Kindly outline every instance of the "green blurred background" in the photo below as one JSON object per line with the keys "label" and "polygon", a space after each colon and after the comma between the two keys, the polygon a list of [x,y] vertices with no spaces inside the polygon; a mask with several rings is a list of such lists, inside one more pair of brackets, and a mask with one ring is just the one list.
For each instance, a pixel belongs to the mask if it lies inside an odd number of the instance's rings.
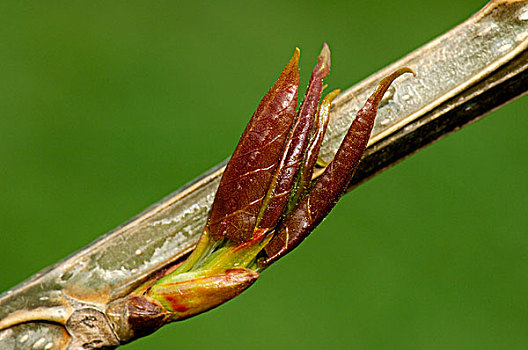
{"label": "green blurred background", "polygon": [[[245,1],[233,2],[123,1],[47,2],[3,1],[0,5],[0,233],[1,292],[87,244],[230,155],[247,120],[297,45],[302,49],[301,73],[304,86],[324,40],[333,51],[330,87],[348,87],[466,19],[486,3],[481,0],[422,1]],[[528,188],[526,181],[528,174],[528,101],[525,97],[491,114],[483,120],[427,148],[348,194],[316,232],[296,251],[268,270],[250,290],[222,307],[190,320],[166,326],[154,335],[128,345],[124,349],[225,348],[407,348],[478,348],[511,349],[528,347]]]}

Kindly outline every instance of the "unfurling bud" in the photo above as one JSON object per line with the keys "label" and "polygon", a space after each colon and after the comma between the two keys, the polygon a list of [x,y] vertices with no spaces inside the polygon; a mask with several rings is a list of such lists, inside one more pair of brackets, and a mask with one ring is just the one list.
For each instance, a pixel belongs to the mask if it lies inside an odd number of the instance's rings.
{"label": "unfurling bud", "polygon": [[125,342],[141,335],[149,334],[166,323],[185,319],[211,309],[235,297],[255,282],[260,272],[299,245],[328,214],[348,186],[365,151],[374,123],[379,103],[394,79],[405,73],[414,73],[410,68],[401,68],[382,80],[377,89],[358,112],[334,158],[315,181],[313,175],[322,141],[327,128],[331,103],[341,90],[334,90],[320,102],[324,88],[323,81],[330,71],[330,51],[325,43],[312,74],[307,91],[299,111],[295,112],[297,103],[299,50],[297,49],[277,81],[264,97],[245,130],[225,170],[217,191],[208,220],[196,247],[186,260],[157,275],[153,276],[130,295],[112,302],[107,313],[120,340]]}

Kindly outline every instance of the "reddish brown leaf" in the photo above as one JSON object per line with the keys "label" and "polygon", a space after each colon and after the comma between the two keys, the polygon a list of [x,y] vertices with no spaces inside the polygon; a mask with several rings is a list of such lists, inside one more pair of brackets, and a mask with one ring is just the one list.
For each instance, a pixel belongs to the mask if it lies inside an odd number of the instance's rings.
{"label": "reddish brown leaf", "polygon": [[321,146],[329,121],[329,112],[332,101],[341,91],[340,89],[336,89],[327,95],[322,101],[317,114],[314,127],[314,131],[304,157],[297,181],[295,192],[290,198],[287,209],[286,214],[292,211],[299,202],[306,194],[309,190],[309,186],[311,182],[316,162],[317,161]]}
{"label": "reddish brown leaf", "polygon": [[214,239],[226,237],[236,242],[243,242],[251,239],[256,225],[256,220],[278,164],[282,156],[282,150],[287,136],[294,120],[297,103],[299,78],[298,72],[299,50],[296,49],[291,59],[274,85],[263,98],[245,130],[227,166],[218,188],[206,228]]}
{"label": "reddish brown leaf", "polygon": [[264,266],[268,265],[286,254],[303,241],[315,228],[330,211],[334,206],[347,187],[367,146],[375,119],[379,103],[392,82],[400,75],[407,72],[414,73],[408,68],[401,68],[382,80],[376,90],[369,98],[364,105],[358,112],[341,145],[334,158],[313,186],[310,192],[291,213],[287,215],[281,223],[276,235],[266,248],[266,252],[269,258],[263,263]]}
{"label": "reddish brown leaf", "polygon": [[313,70],[306,94],[293,127],[286,141],[285,148],[283,152],[283,156],[272,181],[268,194],[265,199],[259,216],[260,220],[256,225],[264,230],[269,230],[275,227],[278,221],[284,212],[286,204],[287,204],[308,146],[314,124],[323,87],[323,80],[328,74],[330,70],[330,51],[326,42],[318,58],[318,62]]}

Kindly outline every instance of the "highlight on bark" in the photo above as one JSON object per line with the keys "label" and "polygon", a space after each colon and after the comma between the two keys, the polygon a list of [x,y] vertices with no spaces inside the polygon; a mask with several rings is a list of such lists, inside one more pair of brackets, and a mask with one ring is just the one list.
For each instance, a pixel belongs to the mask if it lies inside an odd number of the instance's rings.
{"label": "highlight on bark", "polygon": [[238,295],[255,282],[261,271],[293,249],[305,239],[331,210],[347,187],[367,146],[380,101],[393,81],[403,73],[414,73],[410,68],[401,68],[382,80],[376,90],[358,113],[335,156],[318,179],[312,181],[313,172],[328,122],[331,103],[341,90],[331,91],[320,103],[324,79],[330,72],[330,50],[325,43],[312,73],[304,99],[297,112],[299,78],[298,67],[300,52],[297,48],[275,83],[262,99],[244,131],[223,175],[208,219],[196,248],[187,259],[161,276],[157,276],[146,282],[129,295],[110,303],[106,313],[122,343],[154,331],[166,323],[187,318],[213,308]]}

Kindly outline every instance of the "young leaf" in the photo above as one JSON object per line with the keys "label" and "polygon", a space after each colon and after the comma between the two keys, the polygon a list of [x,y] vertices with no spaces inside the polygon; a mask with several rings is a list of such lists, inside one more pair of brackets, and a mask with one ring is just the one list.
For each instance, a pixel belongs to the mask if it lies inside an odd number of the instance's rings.
{"label": "young leaf", "polygon": [[367,146],[373,126],[379,104],[390,85],[396,78],[407,72],[415,74],[410,68],[401,68],[382,80],[375,91],[358,112],[334,158],[312,187],[308,195],[285,217],[277,231],[276,235],[271,241],[266,248],[268,259],[261,264],[267,266],[286,254],[302,242],[328,214],[345,191],[352,177]]}
{"label": "young leaf", "polygon": [[205,229],[209,231],[212,238],[216,240],[225,237],[238,243],[250,240],[253,236],[256,220],[278,164],[281,158],[285,141],[295,118],[298,94],[299,76],[298,72],[299,50],[296,49],[291,59],[274,85],[263,98],[245,130],[226,168],[215,197],[208,222]]}
{"label": "young leaf", "polygon": [[284,212],[285,207],[289,199],[310,141],[310,135],[314,126],[317,112],[323,88],[323,80],[329,74],[330,68],[330,51],[326,43],[325,43],[319,56],[317,65],[314,67],[305,97],[299,111],[293,127],[289,136],[288,136],[282,158],[264,202],[259,216],[260,222],[257,222],[258,227],[264,229],[265,231],[273,229]]}

